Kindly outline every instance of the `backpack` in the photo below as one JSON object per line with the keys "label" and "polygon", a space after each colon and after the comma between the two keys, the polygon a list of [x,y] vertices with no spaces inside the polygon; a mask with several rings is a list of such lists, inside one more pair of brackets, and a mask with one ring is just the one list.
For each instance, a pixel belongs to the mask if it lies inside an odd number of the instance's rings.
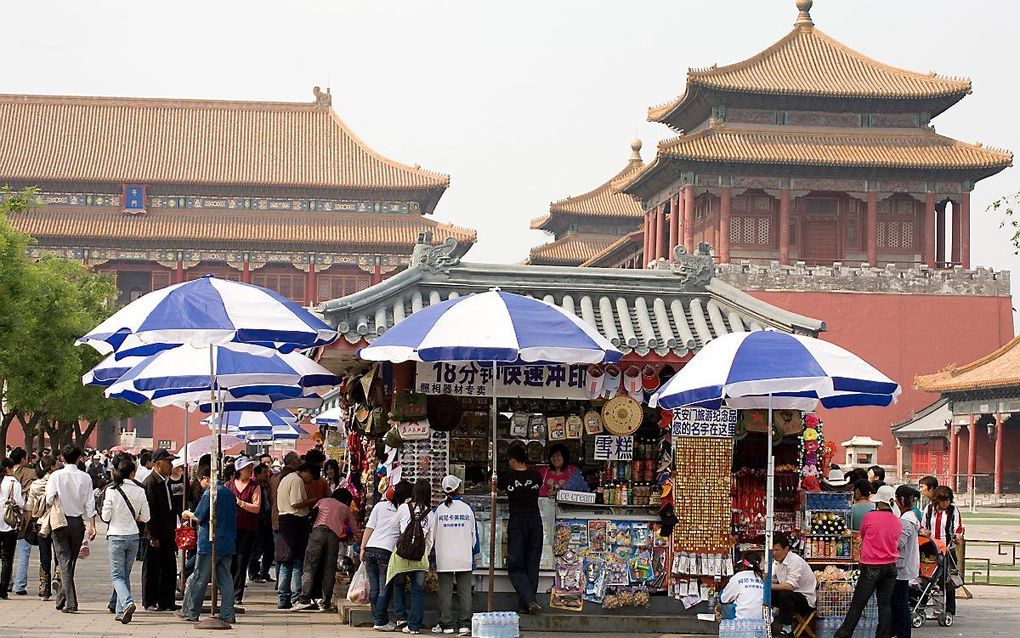
{"label": "backpack", "polygon": [[4,521],[9,527],[20,532],[24,522],[24,515],[22,510],[17,504],[15,500],[14,489],[21,489],[20,483],[14,482],[7,482],[10,487],[5,504]]}
{"label": "backpack", "polygon": [[422,520],[429,514],[427,509],[419,516],[415,514],[412,504],[408,504],[411,515],[411,520],[398,539],[395,548],[395,552],[399,557],[412,562],[422,561],[425,553],[426,541]]}

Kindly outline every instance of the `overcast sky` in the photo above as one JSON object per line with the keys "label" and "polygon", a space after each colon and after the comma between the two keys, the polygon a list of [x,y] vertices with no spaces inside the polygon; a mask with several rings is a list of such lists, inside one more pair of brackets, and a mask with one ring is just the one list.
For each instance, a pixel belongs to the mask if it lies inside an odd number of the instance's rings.
{"label": "overcast sky", "polygon": [[[4,8],[5,34],[0,40],[0,92],[258,100],[311,101],[313,85],[331,86],[334,109],[366,143],[389,158],[451,175],[452,185],[438,205],[435,218],[478,229],[479,241],[469,259],[490,262],[518,262],[547,236],[529,229],[529,220],[546,212],[550,201],[587,191],[617,172],[627,160],[631,138],[643,139],[645,161],[652,159],[656,142],[672,135],[665,125],[646,123],[646,109],[681,94],[687,69],[742,61],[788,33],[796,16],[794,0],[606,1],[417,1],[163,2],[49,1],[8,3]],[[883,62],[909,69],[972,78],[974,93],[934,121],[938,133],[1020,152],[1016,40],[1020,15],[1018,3],[984,0],[816,0],[812,13],[817,27],[849,46]],[[985,207],[999,195],[1020,190],[1020,169],[1012,168],[979,183],[972,197],[973,265],[1020,271],[1006,234]],[[1012,290],[1020,293],[1019,271]]]}

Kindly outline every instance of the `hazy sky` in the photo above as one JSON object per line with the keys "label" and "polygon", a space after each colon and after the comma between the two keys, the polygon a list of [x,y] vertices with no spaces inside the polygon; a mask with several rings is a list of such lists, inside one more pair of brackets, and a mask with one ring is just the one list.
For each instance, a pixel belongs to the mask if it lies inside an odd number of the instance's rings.
{"label": "hazy sky", "polygon": [[[794,0],[536,1],[301,2],[156,1],[35,2],[8,3],[4,8],[5,34],[0,40],[0,92],[264,100],[311,101],[313,85],[331,86],[334,109],[367,144],[390,158],[449,174],[453,181],[434,217],[479,230],[479,242],[469,255],[475,261],[518,262],[547,236],[529,229],[529,220],[546,212],[550,201],[586,191],[616,173],[627,160],[631,138],[642,138],[646,162],[652,158],[656,142],[672,135],[665,125],[646,123],[646,109],[681,94],[687,68],[737,62],[769,46],[789,31],[796,16]],[[988,0],[816,0],[812,14],[817,27],[849,46],[883,62],[921,72],[971,77],[975,92],[933,122],[938,133],[1020,152],[1020,84],[1017,80],[1016,38],[1020,23],[1020,4]],[[1015,271],[1013,291],[1020,294],[1020,261],[986,205],[999,195],[1020,190],[1020,169],[1012,168],[980,183],[972,196],[973,264]]]}

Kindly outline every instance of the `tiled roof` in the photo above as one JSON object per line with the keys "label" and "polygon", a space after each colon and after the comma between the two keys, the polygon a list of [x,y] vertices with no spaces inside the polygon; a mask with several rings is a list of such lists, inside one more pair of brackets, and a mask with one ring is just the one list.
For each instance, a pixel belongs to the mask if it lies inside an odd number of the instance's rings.
{"label": "tiled roof", "polygon": [[579,265],[582,267],[615,267],[615,263],[610,263],[614,256],[621,257],[631,254],[637,249],[642,247],[641,241],[644,233],[643,223],[642,226],[636,230],[617,239],[607,246],[599,253]]}
{"label": "tiled roof", "polygon": [[692,256],[693,263],[657,269],[580,268],[557,266],[480,264],[450,260],[441,267],[417,265],[359,293],[327,302],[316,309],[350,343],[371,342],[412,313],[445,300],[498,287],[503,290],[531,296],[557,305],[595,328],[625,353],[687,356],[715,338],[729,333],[769,328],[813,336],[826,329],[824,322],[789,312],[755,298],[715,278],[710,257]]}
{"label": "tiled roof", "polygon": [[615,241],[613,237],[602,235],[592,235],[571,233],[560,239],[531,249],[527,263],[539,265],[554,265],[577,266],[599,254]]}
{"label": "tiled roof", "polygon": [[663,122],[699,87],[725,91],[782,95],[891,99],[926,99],[965,95],[972,90],[969,79],[945,77],[932,73],[922,74],[880,63],[848,47],[810,25],[796,27],[776,43],[751,58],[735,64],[689,70],[686,92],[674,101],[649,109],[648,120]]}
{"label": "tiled roof", "polygon": [[895,438],[899,439],[906,438],[929,438],[935,436],[948,434],[948,424],[951,420],[953,415],[949,407],[947,398],[941,398],[910,417],[910,418],[892,427],[892,432]]}
{"label": "tiled roof", "polygon": [[752,125],[716,125],[697,132],[660,142],[657,159],[641,171],[614,182],[614,187],[621,189],[633,184],[652,172],[663,158],[703,162],[729,162],[747,164],[883,168],[901,168],[927,170],[971,170],[985,177],[1011,165],[1013,157],[1010,152],[962,142],[936,134],[927,128],[865,130],[861,129],[822,129],[805,127]]}
{"label": "tiled roof", "polygon": [[1020,387],[1020,336],[1016,336],[999,349],[984,357],[962,367],[951,367],[943,371],[932,374],[915,377],[914,387],[922,391],[940,393],[954,393],[997,388]]}
{"label": "tiled roof", "polygon": [[371,150],[343,123],[329,105],[329,98],[311,103],[249,102],[61,96],[0,95],[0,177],[7,180],[141,183],[258,185],[370,190],[421,190],[446,189],[450,177],[394,162]]}
{"label": "tiled roof", "polygon": [[336,247],[393,246],[409,249],[414,245],[419,232],[431,231],[436,242],[452,237],[461,243],[471,244],[477,240],[475,231],[433,221],[419,215],[310,213],[294,214],[249,211],[232,213],[159,210],[145,215],[130,215],[114,209],[87,209],[50,206],[28,212],[9,215],[13,226],[45,243],[95,242],[107,245],[137,245],[178,247],[182,245],[251,246],[317,246],[321,249]]}
{"label": "tiled roof", "polygon": [[[632,158],[626,166],[609,180],[592,190],[582,194],[550,203],[550,218],[559,212],[575,216],[618,217],[641,218],[644,213],[641,207],[633,198],[616,192],[612,187],[613,182],[639,170],[643,165],[639,156],[636,160]],[[536,229],[542,226],[537,226],[533,225]]]}

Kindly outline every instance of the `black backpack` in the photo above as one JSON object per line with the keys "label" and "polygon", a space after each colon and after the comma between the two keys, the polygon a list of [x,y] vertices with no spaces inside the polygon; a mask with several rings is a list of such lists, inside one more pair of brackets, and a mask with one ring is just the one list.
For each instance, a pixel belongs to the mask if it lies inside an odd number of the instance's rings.
{"label": "black backpack", "polygon": [[426,540],[422,522],[428,514],[428,509],[424,510],[421,515],[415,515],[413,505],[407,504],[411,514],[411,520],[398,539],[395,548],[396,553],[399,557],[409,561],[416,562],[422,560],[425,554]]}

